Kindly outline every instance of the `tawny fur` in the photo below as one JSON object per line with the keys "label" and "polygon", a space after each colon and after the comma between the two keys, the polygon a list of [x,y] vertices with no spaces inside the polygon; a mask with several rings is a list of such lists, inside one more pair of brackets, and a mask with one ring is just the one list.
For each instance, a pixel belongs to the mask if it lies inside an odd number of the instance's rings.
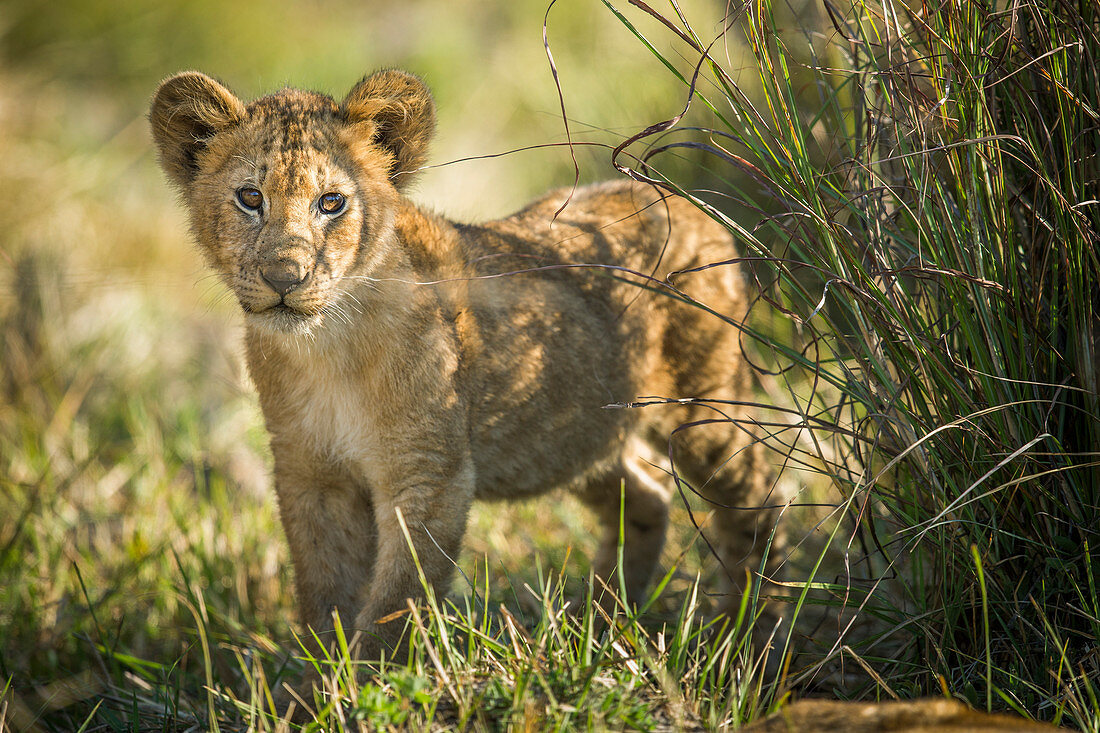
{"label": "tawny fur", "polygon": [[[473,499],[513,499],[567,486],[593,508],[607,526],[594,567],[604,579],[614,574],[621,486],[625,484],[624,581],[631,600],[643,599],[664,540],[673,481],[649,461],[667,453],[671,433],[683,423],[710,421],[677,433],[674,453],[679,474],[716,503],[708,534],[731,578],[729,603],[736,608],[745,567],[757,571],[775,519],[769,473],[736,405],[725,408],[734,421],[699,405],[606,410],[604,406],[650,395],[744,400],[750,385],[734,327],[632,273],[656,278],[737,256],[729,233],[683,200],[628,182],[581,188],[554,221],[567,192],[555,191],[509,218],[481,225],[457,224],[414,206],[401,192],[424,156],[435,123],[431,96],[419,78],[388,70],[362,80],[341,104],[320,94],[287,89],[245,105],[218,82],[192,71],[167,79],[157,92],[149,115],[162,166],[181,192],[200,248],[237,297],[245,314],[247,360],[271,437],[280,514],[291,550],[302,620],[319,632],[332,627],[335,608],[344,623],[364,632],[363,657],[374,657],[396,641],[403,623],[376,623],[423,594],[398,518],[400,512],[429,583],[447,589]],[[735,266],[718,266],[674,278],[685,294],[734,320],[747,308],[743,281]],[[251,213],[235,199],[241,187],[255,188],[264,197],[262,209]],[[347,206],[335,215],[320,210],[318,202],[327,192],[344,194]],[[271,283],[271,272],[301,280],[283,295]]]}
{"label": "tawny fur", "polygon": [[918,700],[871,703],[807,699],[788,705],[777,712],[742,729],[746,733],[834,733],[841,730],[847,733],[1051,733],[1064,729],[1008,715],[986,713],[973,710],[957,700],[939,698]]}

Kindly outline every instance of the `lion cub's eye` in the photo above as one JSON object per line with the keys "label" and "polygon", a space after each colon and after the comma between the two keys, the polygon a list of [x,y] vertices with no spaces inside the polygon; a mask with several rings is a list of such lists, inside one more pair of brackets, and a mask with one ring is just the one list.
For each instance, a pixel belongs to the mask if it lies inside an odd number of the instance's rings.
{"label": "lion cub's eye", "polygon": [[336,192],[329,192],[322,195],[318,201],[318,205],[321,211],[328,214],[335,214],[340,212],[346,206],[346,199],[344,195]]}
{"label": "lion cub's eye", "polygon": [[260,210],[263,204],[263,195],[258,189],[251,187],[243,187],[237,190],[236,195],[237,200],[244,209],[251,211],[256,211]]}

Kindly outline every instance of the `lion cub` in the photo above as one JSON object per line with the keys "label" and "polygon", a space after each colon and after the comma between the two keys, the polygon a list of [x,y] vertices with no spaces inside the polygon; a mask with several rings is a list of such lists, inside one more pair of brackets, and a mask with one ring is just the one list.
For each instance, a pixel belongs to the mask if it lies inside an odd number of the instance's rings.
{"label": "lion cub", "polygon": [[[371,658],[398,643],[403,623],[378,623],[423,593],[399,514],[429,583],[446,591],[473,500],[523,498],[566,486],[597,512],[606,527],[594,569],[607,580],[615,573],[621,485],[625,485],[623,582],[631,601],[643,600],[664,540],[673,480],[659,465],[671,446],[677,474],[713,502],[714,517],[706,531],[731,581],[733,607],[746,569],[759,569],[777,510],[766,506],[770,475],[739,417],[749,378],[738,346],[738,330],[688,300],[693,299],[734,320],[746,311],[743,282],[734,266],[713,267],[675,277],[677,291],[648,281],[737,256],[729,233],[685,201],[633,183],[610,183],[581,189],[551,225],[568,192],[557,190],[504,220],[475,225],[455,223],[414,206],[401,192],[423,161],[434,126],[433,98],[418,77],[390,69],[365,78],[342,100],[290,88],[245,104],[220,83],[194,71],[164,81],[153,98],[150,119],[161,166],[182,194],[200,250],[238,299],[245,316],[247,362],[271,437],[279,509],[292,555],[302,620],[316,631],[333,628],[333,610],[363,635],[362,657]],[[725,399],[713,409],[697,404],[609,410],[605,406],[648,395]]]}

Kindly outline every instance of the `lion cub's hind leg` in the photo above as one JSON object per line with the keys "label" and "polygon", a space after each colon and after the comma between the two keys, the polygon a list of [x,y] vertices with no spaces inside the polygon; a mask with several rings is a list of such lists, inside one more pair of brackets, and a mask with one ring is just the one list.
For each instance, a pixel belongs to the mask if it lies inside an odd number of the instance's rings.
{"label": "lion cub's hind leg", "polygon": [[[702,530],[721,565],[722,586],[717,611],[734,617],[738,612],[746,586],[746,574],[751,575],[753,584],[759,584],[763,595],[776,595],[780,588],[767,580],[775,580],[785,555],[785,534],[782,526],[777,526],[783,502],[775,488],[772,472],[765,462],[764,448],[740,426],[701,406],[690,418],[691,427],[678,433],[674,439],[675,472],[704,500],[698,512],[712,514],[711,520]],[[772,602],[764,605],[764,615],[757,624],[768,633],[782,614],[783,604]]]}
{"label": "lion cub's hind leg", "polygon": [[658,472],[634,455],[628,454],[601,477],[590,481],[577,495],[597,513],[603,527],[603,534],[593,565],[598,585],[595,595],[600,598],[604,583],[618,595],[620,586],[617,575],[619,546],[622,542],[622,586],[625,590],[627,603],[635,606],[647,600],[646,593],[655,571],[664,545],[669,516],[670,489],[654,477]]}

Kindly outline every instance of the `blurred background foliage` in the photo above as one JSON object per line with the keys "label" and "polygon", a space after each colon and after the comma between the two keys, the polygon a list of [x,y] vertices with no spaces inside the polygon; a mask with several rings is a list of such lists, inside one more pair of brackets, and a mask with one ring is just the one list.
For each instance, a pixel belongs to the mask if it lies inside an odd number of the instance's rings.
{"label": "blurred background foliage", "polygon": [[[543,16],[548,17],[548,39],[556,60],[576,140],[612,142],[680,109],[683,89],[660,71],[660,65],[599,2],[571,0],[552,6],[534,2],[357,2],[229,3],[175,0],[155,4],[127,0],[115,3],[67,1],[49,4],[12,0],[1,9],[4,65],[23,80],[18,105],[55,104],[49,114],[59,125],[32,136],[68,145],[76,152],[110,154],[105,144],[128,148],[138,158],[140,176],[153,175],[142,121],[149,96],[161,78],[190,67],[217,76],[245,99],[286,86],[306,87],[340,98],[362,75],[382,67],[403,67],[423,76],[435,93],[439,109],[439,136],[433,151],[433,163],[565,140],[558,98],[542,42]],[[424,176],[420,196],[450,214],[479,217],[502,215],[521,204],[535,192],[573,180],[568,149],[551,148],[447,167]],[[606,154],[580,148],[584,179],[607,178]],[[684,4],[689,12],[714,24],[707,32],[717,35],[723,8],[696,0]],[[661,45],[678,56],[665,38]]]}

